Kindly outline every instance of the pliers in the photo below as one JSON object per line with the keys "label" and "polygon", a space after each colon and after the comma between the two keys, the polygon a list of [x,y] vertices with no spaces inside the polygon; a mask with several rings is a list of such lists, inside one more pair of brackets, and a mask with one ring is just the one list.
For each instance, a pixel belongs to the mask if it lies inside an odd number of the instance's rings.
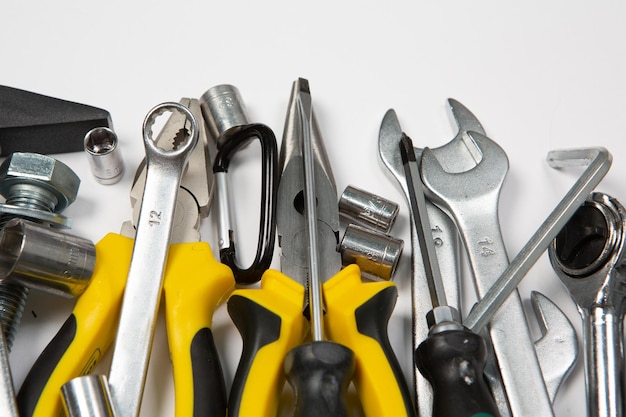
{"label": "pliers", "polygon": [[[281,271],[267,270],[261,278],[261,289],[239,289],[234,291],[227,302],[228,310],[243,339],[243,351],[235,376],[229,399],[229,417],[276,416],[284,379],[283,362],[289,351],[305,341],[310,324],[304,314],[308,309],[308,278],[310,274],[306,219],[303,213],[305,184],[303,153],[303,124],[297,103],[304,91],[308,91],[308,81],[300,79],[294,83],[289,103],[280,154],[280,178],[277,203],[277,226]],[[397,287],[391,282],[362,282],[359,268],[353,264],[341,270],[341,258],[337,250],[340,232],[336,186],[317,122],[313,113],[310,132],[314,157],[314,177],[321,280],[325,312],[323,323],[327,338],[346,347],[354,353],[355,365],[354,383],[367,417],[415,416],[404,378],[387,336],[387,324],[397,299]],[[325,415],[323,400],[307,413]]]}
{"label": "pliers", "polygon": [[[176,216],[164,279],[165,316],[175,389],[175,416],[180,417],[199,415],[217,417],[226,416],[226,391],[219,359],[213,340],[211,325],[213,312],[228,296],[235,286],[233,274],[229,268],[215,260],[209,244],[200,241],[199,225],[201,219],[209,214],[212,185],[210,148],[204,125],[200,123],[198,143],[192,154],[178,194]],[[18,394],[18,405],[22,417],[57,417],[61,411],[61,386],[73,378],[90,373],[113,342],[132,253],[134,231],[145,178],[143,166],[139,166],[131,192],[134,220],[123,225],[121,234],[109,233],[96,246],[96,263],[91,284],[78,300],[71,315],[37,360],[25,380]],[[167,142],[176,147],[176,137],[184,128],[184,116],[173,113],[156,141],[160,147]],[[197,120],[203,120],[199,105],[196,99],[182,99],[181,103],[190,109]]]}

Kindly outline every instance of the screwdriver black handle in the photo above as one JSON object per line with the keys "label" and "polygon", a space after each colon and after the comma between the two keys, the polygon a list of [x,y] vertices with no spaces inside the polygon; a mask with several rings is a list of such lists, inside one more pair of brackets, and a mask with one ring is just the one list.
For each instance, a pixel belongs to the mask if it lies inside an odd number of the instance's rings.
{"label": "screwdriver black handle", "polygon": [[351,380],[355,365],[353,352],[344,346],[333,342],[325,341],[317,341],[299,346],[290,351],[285,359],[285,371],[287,379],[295,393],[295,406],[294,417],[347,417],[347,390]]}
{"label": "screwdriver black handle", "polygon": [[433,388],[433,417],[500,417],[498,409],[485,380],[483,372],[487,354],[486,344],[481,336],[466,329],[444,331],[430,335],[416,350],[415,359],[417,367],[424,377],[429,380]]}

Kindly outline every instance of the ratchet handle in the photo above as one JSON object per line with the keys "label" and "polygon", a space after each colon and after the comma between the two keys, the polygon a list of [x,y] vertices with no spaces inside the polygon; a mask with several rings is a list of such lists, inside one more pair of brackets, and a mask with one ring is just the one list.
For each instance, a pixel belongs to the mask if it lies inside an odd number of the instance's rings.
{"label": "ratchet handle", "polygon": [[96,244],[96,262],[91,282],[85,291],[78,299],[70,316],[36,361],[27,376],[17,396],[18,406],[21,417],[57,417],[62,411],[61,386],[73,378],[90,373],[113,342],[119,316],[119,308],[123,294],[129,267],[133,244],[132,239],[116,234],[110,233]]}
{"label": "ratchet handle", "polygon": [[278,271],[268,270],[261,276],[261,289],[238,289],[233,292],[227,303],[229,313],[243,339],[243,351],[234,378],[229,398],[229,417],[246,417],[273,416],[277,413],[280,394],[284,384],[283,361],[287,353],[302,341],[308,328],[303,313],[304,287]]}
{"label": "ratchet handle", "polygon": [[[235,286],[233,275],[229,268],[214,259],[209,245],[204,242],[174,244],[170,245],[169,260],[165,271],[164,292],[166,324],[170,354],[172,361],[175,395],[175,416],[180,417],[207,416],[205,417],[225,417],[227,408],[225,383],[211,328],[213,314],[215,310],[228,296]],[[198,271],[207,271],[200,275]]]}
{"label": "ratchet handle", "polygon": [[273,255],[275,240],[276,206],[278,183],[278,158],[277,145],[274,133],[270,128],[262,124],[250,124],[229,129],[219,140],[221,145],[215,159],[213,167],[213,172],[227,172],[231,159],[236,152],[248,144],[253,138],[258,138],[261,144],[262,164],[261,204],[259,233],[256,254],[252,264],[246,268],[240,267],[237,257],[233,230],[229,230],[229,246],[221,249],[220,254],[221,261],[231,268],[238,284],[251,284],[259,281],[262,275],[270,266]]}
{"label": "ratchet handle", "polygon": [[402,370],[389,341],[387,330],[389,320],[394,308],[398,294],[396,285],[391,282],[362,282],[359,266],[353,264],[346,267],[323,285],[324,296],[326,307],[325,328],[329,338],[349,348],[354,352],[356,369],[355,373],[354,384],[366,415],[382,417],[397,417],[401,416],[412,417],[416,415]]}
{"label": "ratchet handle", "polygon": [[295,408],[294,417],[315,417],[319,416],[338,417],[348,417],[346,397],[348,388],[354,372],[354,353],[346,347],[340,344],[327,341],[317,341],[299,346],[289,352],[285,359],[284,367],[287,378],[295,393]]}
{"label": "ratchet handle", "polygon": [[487,354],[485,341],[481,336],[466,329],[444,331],[430,335],[427,339],[418,346],[415,353],[415,359],[418,369],[431,384],[433,388],[433,417],[500,417],[498,409],[485,380],[483,372]]}

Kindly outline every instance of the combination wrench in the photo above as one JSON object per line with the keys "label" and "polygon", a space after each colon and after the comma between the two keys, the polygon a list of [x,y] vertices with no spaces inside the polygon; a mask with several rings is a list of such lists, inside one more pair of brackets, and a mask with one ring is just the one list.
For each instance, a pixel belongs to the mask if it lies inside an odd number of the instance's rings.
{"label": "combination wrench", "polygon": [[[483,296],[506,268],[509,261],[499,226],[498,206],[500,191],[508,170],[508,158],[500,146],[482,134],[470,131],[466,145],[465,156],[456,156],[465,160],[474,159],[473,166],[467,170],[462,167],[456,169],[444,168],[435,153],[428,149],[423,150],[421,170],[422,179],[432,199],[454,218],[467,252],[479,297]],[[519,293],[515,290],[505,301],[491,323],[489,331],[493,348],[506,395],[507,404],[503,404],[495,392],[502,415],[525,416],[553,416],[551,396],[544,380],[544,373],[529,330]],[[564,369],[561,380],[575,361],[575,354],[570,358],[563,356],[559,362]]]}
{"label": "combination wrench", "polygon": [[624,415],[623,346],[621,330],[626,296],[626,275],[623,270],[625,258],[626,210],[617,200],[603,193],[593,193],[578,210],[549,247],[550,260],[554,269],[575,302],[583,321],[583,334],[585,353],[585,376],[587,396],[587,416],[592,417],[620,417]]}
{"label": "combination wrench", "polygon": [[[428,215],[433,230],[436,252],[442,274],[442,278],[449,305],[461,311],[461,299],[459,291],[459,280],[460,274],[458,258],[459,258],[460,244],[455,226],[451,219],[432,203],[427,202]],[[425,316],[433,308],[426,279],[426,274],[420,253],[416,226],[411,215],[411,239],[412,253],[411,258],[412,268],[411,285],[412,307],[412,352],[428,336],[429,328]],[[400,189],[408,203],[409,195],[403,165],[398,144],[403,134],[395,110],[388,110],[385,115],[381,124],[378,143],[380,159],[389,175]],[[432,416],[432,389],[430,383],[413,366],[413,374],[418,416]],[[468,130],[482,130],[480,123],[464,106],[454,100],[449,100],[450,109],[458,127],[458,132],[451,143],[457,144]],[[419,155],[422,150],[416,148],[415,152]]]}
{"label": "combination wrench", "polygon": [[[189,158],[198,140],[198,122],[189,109],[179,103],[167,102],[156,106],[147,115],[143,124],[143,138],[146,154],[146,175],[145,184],[131,260],[109,375],[109,386],[116,417],[137,417],[139,413],[155,328],[163,282],[163,275],[169,247],[171,231],[174,221],[174,211],[182,175]],[[185,114],[186,119],[182,134],[172,139],[172,149],[165,149],[156,144],[156,140],[153,136],[152,127],[157,117],[166,112]]]}

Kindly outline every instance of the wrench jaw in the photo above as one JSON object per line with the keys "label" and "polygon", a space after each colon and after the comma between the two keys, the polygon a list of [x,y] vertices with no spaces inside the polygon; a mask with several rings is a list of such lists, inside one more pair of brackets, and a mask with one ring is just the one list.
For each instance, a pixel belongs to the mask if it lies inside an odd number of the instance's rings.
{"label": "wrench jaw", "polygon": [[384,167],[383,172],[385,172],[391,181],[395,183],[406,197],[408,193],[399,147],[400,138],[402,137],[402,131],[395,110],[389,109],[384,115],[379,132],[378,148],[379,152],[379,160]]}
{"label": "wrench jaw", "polygon": [[[497,201],[509,167],[508,158],[503,149],[491,139],[477,132],[468,132],[467,134],[473,142],[476,149],[482,156],[479,162],[466,171],[459,171],[460,165],[468,159],[467,150],[465,155],[458,155],[453,158],[458,164],[447,170],[442,164],[440,158],[441,152],[427,148],[423,150],[421,160],[421,175],[430,197],[439,205],[449,206],[448,201],[462,202],[492,194]],[[469,156],[473,159],[474,150]]]}
{"label": "wrench jaw", "polygon": [[453,141],[458,140],[466,132],[474,131],[484,135],[485,132],[480,122],[470,110],[458,101],[449,97],[448,102],[450,112],[458,128],[458,132]]}
{"label": "wrench jaw", "polygon": [[531,304],[538,321],[541,336],[535,343],[535,348],[550,400],[553,404],[558,391],[563,382],[569,375],[578,357],[578,346],[575,328],[566,316],[555,303],[541,293],[534,291],[531,294]]}
{"label": "wrench jaw", "polygon": [[456,100],[449,98],[448,103],[451,116],[457,126],[458,130],[454,138],[447,143],[437,148],[432,149],[441,164],[447,172],[458,173],[468,171],[480,162],[482,158],[482,153],[468,132],[476,132],[483,135],[486,134],[481,124],[469,109]]}

